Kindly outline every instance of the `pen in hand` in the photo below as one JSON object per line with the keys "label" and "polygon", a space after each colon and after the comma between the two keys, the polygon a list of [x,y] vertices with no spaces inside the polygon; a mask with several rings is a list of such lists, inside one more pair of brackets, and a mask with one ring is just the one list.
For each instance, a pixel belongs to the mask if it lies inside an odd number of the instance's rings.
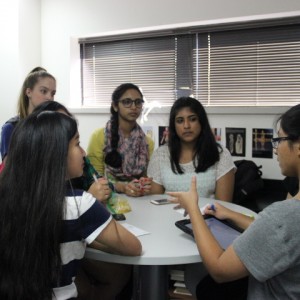
{"label": "pen in hand", "polygon": [[211,204],[210,209],[215,212],[216,212],[216,209],[214,204]]}
{"label": "pen in hand", "polygon": [[95,174],[94,172],[93,175],[92,175],[95,182],[96,183],[98,183],[98,179],[96,175]]}

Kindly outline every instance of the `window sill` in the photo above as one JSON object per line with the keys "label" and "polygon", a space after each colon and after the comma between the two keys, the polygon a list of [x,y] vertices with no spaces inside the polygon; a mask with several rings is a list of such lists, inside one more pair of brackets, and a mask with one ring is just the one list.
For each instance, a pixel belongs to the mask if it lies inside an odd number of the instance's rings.
{"label": "window sill", "polygon": [[[208,114],[237,115],[272,115],[276,114],[280,115],[290,108],[286,106],[276,106],[272,107],[205,107],[205,109]],[[70,107],[69,109],[71,113],[76,114],[110,114],[110,108],[106,107]],[[170,107],[163,107],[161,108],[155,108],[151,110],[151,115],[152,113],[159,114],[169,114],[170,110]]]}

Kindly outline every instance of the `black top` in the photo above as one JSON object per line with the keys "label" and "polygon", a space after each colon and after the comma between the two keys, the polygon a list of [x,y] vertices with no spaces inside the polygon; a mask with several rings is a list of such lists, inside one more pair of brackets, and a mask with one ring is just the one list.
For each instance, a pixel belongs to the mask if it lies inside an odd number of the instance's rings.
{"label": "black top", "polygon": [[298,178],[294,177],[287,177],[283,180],[284,184],[285,188],[286,188],[287,192],[293,196],[294,196],[298,193],[299,189],[299,182]]}

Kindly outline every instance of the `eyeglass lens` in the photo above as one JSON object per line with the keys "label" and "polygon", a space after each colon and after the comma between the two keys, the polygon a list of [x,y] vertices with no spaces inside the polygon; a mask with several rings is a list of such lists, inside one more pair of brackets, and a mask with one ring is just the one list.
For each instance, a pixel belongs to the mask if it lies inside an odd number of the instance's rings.
{"label": "eyeglass lens", "polygon": [[132,106],[133,102],[137,108],[143,107],[142,106],[144,102],[142,99],[137,99],[133,100],[129,98],[125,98],[127,99],[123,99],[119,101],[124,105],[124,107],[128,108]]}
{"label": "eyeglass lens", "polygon": [[277,137],[279,138],[274,138],[271,140],[272,144],[272,147],[275,149],[277,149],[279,144],[281,141],[290,140],[290,137]]}

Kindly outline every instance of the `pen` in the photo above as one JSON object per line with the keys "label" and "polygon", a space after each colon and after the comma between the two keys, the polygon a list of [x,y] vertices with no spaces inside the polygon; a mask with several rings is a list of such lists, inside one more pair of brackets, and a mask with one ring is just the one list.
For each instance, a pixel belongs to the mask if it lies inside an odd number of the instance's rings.
{"label": "pen", "polygon": [[98,183],[98,180],[96,175],[95,174],[95,173],[92,175],[95,182]]}
{"label": "pen", "polygon": [[242,214],[246,216],[247,216],[253,219],[255,218],[254,215],[249,214],[245,213]]}
{"label": "pen", "polygon": [[215,213],[216,209],[214,204],[211,204],[211,207],[210,207],[212,211],[214,211]]}

